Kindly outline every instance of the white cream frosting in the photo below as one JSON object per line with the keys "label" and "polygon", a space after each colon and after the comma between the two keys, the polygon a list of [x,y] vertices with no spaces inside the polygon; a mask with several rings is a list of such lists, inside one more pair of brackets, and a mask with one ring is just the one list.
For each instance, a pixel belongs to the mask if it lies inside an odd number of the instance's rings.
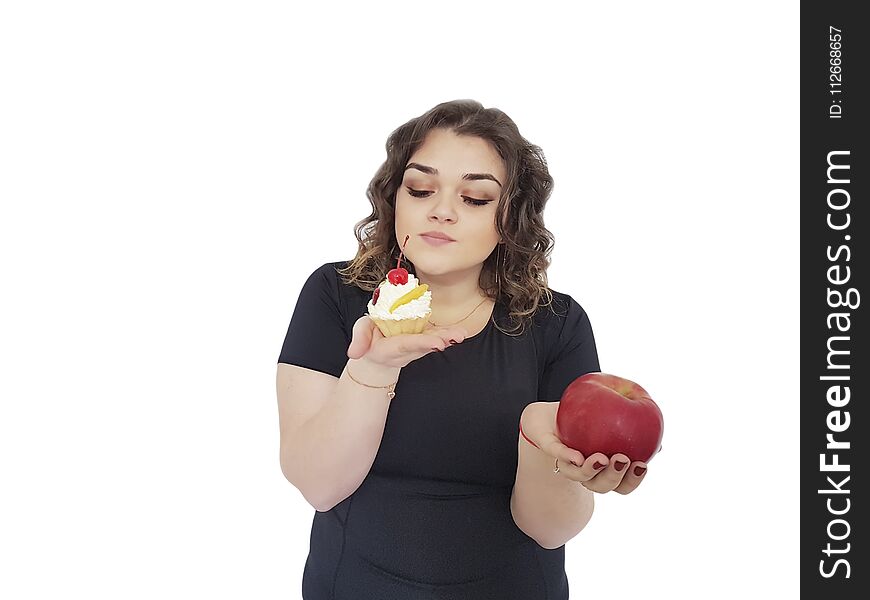
{"label": "white cream frosting", "polygon": [[431,312],[431,291],[427,290],[419,297],[399,307],[392,313],[388,312],[393,303],[398,299],[411,291],[419,285],[417,278],[409,272],[407,284],[394,285],[386,279],[379,284],[379,297],[376,305],[372,304],[372,299],[368,301],[367,309],[370,316],[384,320],[395,320],[408,319],[428,316]]}

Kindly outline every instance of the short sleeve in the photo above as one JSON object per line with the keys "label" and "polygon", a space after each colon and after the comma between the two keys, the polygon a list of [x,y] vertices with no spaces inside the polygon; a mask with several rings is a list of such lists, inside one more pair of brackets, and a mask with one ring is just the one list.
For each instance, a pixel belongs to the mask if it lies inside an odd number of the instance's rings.
{"label": "short sleeve", "polygon": [[332,264],[327,263],[312,273],[302,287],[293,313],[279,357],[278,362],[296,365],[340,377],[347,361],[347,351],[350,341],[345,330],[343,317],[339,301],[339,285],[338,276]]}
{"label": "short sleeve", "polygon": [[554,402],[560,401],[562,394],[569,384],[579,377],[590,372],[600,372],[600,366],[593,332],[589,318],[585,311],[571,296],[565,295],[567,303],[567,312],[561,311],[563,316],[553,316],[560,324],[554,328],[558,333],[553,341],[542,376],[539,394],[539,401]]}

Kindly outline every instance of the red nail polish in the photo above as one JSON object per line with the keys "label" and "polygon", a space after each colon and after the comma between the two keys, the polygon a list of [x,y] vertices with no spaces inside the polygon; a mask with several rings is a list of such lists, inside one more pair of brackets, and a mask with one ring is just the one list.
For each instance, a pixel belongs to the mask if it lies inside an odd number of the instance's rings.
{"label": "red nail polish", "polygon": [[596,461],[593,466],[593,470],[597,470],[605,466],[605,465],[601,463],[598,461]]}
{"label": "red nail polish", "polygon": [[637,476],[641,476],[647,470],[645,469],[647,468],[638,466],[634,470],[634,474]]}
{"label": "red nail polish", "polygon": [[614,467],[616,471],[621,472],[624,467],[628,464],[627,462],[619,461],[615,461],[614,463]]}

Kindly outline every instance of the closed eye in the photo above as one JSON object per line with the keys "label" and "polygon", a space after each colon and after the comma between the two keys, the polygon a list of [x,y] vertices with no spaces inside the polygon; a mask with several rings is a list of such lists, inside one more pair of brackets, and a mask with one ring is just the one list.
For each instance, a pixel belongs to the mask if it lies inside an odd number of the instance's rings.
{"label": "closed eye", "polygon": [[[471,205],[478,206],[483,206],[493,201],[491,200],[485,200],[477,199],[466,196],[462,196],[465,202]],[[406,188],[411,196],[421,198],[426,197],[433,192],[416,190],[409,187]]]}

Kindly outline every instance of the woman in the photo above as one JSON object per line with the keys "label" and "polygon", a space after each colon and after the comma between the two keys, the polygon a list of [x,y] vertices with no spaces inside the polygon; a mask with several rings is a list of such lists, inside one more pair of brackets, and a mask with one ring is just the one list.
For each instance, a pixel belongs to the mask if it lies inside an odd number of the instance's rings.
{"label": "woman", "polygon": [[[547,288],[546,273],[553,240],[541,217],[553,184],[540,149],[526,141],[505,113],[470,100],[445,102],[396,129],[386,142],[387,158],[366,191],[374,212],[355,228],[360,250],[352,261],[326,263],[309,277],[300,293],[279,359],[278,386],[282,471],[316,509],[301,589],[306,600],[373,598],[567,599],[568,583],[564,567],[564,544],[585,526],[592,514],[594,492],[629,493],[639,485],[647,466],[621,454],[585,456],[561,444],[555,434],[555,415],[562,392],[574,378],[600,369],[592,329],[585,311],[571,296]],[[431,289],[431,325],[421,333],[384,337],[365,312],[375,288],[399,263]]]}

